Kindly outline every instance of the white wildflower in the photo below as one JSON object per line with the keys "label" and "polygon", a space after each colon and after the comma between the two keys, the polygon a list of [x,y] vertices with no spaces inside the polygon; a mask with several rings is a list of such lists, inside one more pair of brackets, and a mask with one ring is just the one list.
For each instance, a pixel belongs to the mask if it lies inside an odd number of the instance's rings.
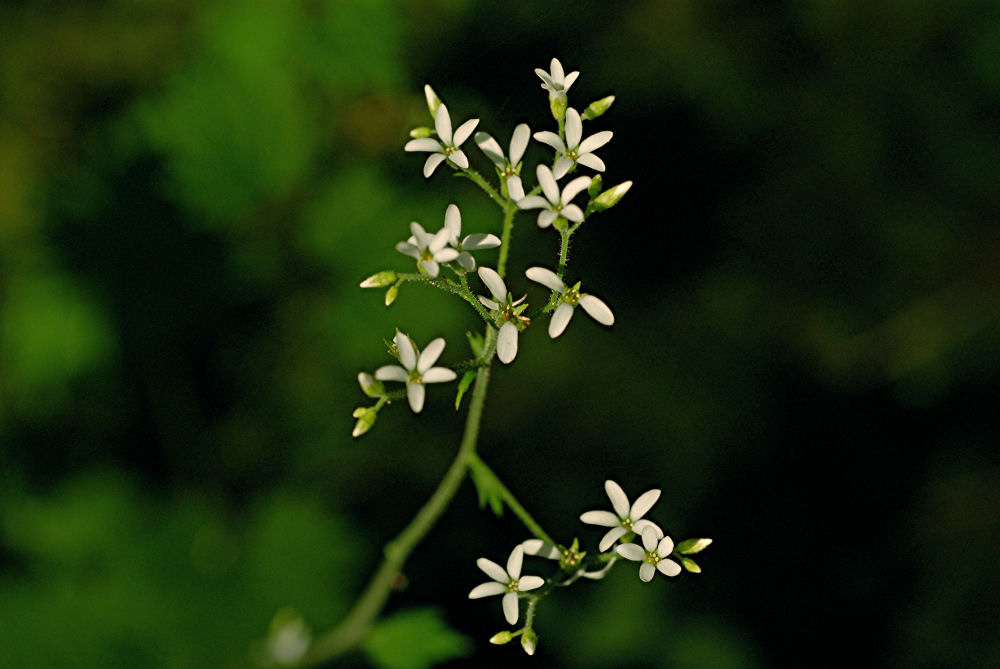
{"label": "white wildflower", "polygon": [[515,127],[511,140],[508,157],[505,157],[497,141],[486,132],[478,132],[475,136],[475,141],[484,154],[493,162],[506,185],[509,197],[516,202],[524,197],[523,186],[519,175],[520,171],[520,163],[530,138],[530,129],[528,125],[522,123]]}
{"label": "white wildflower", "polygon": [[394,339],[402,366],[396,365],[382,366],[375,371],[375,379],[382,381],[394,381],[406,383],[407,397],[413,413],[418,413],[423,409],[425,394],[424,385],[428,383],[440,383],[455,380],[457,374],[449,368],[433,366],[445,348],[445,340],[441,338],[433,339],[419,355],[411,339],[401,332],[397,332]]}
{"label": "white wildflower", "polygon": [[475,261],[470,252],[485,249],[494,248],[501,245],[501,241],[496,235],[480,233],[471,234],[461,239],[461,214],[457,205],[451,203],[446,210],[444,222],[444,228],[448,229],[450,243],[458,253],[457,260],[462,267],[469,271],[475,270]]}
{"label": "white wildflower", "polygon": [[581,293],[579,289],[579,282],[570,289],[553,271],[538,266],[527,269],[525,273],[528,278],[547,287],[560,294],[559,303],[549,322],[548,333],[551,338],[556,338],[565,330],[573,315],[577,305],[581,306],[596,322],[609,326],[614,323],[614,315],[608,306],[600,299],[592,295]]}
{"label": "white wildflower", "polygon": [[647,582],[651,580],[657,570],[667,576],[677,576],[681,571],[681,566],[672,560],[668,559],[674,548],[674,541],[668,535],[658,539],[656,531],[651,527],[646,527],[642,532],[642,546],[632,543],[622,544],[616,547],[616,553],[629,560],[642,562],[639,571],[639,576],[642,581]]}
{"label": "white wildflower", "polygon": [[550,66],[550,71],[546,71],[540,68],[535,68],[535,73],[542,79],[542,83],[541,87],[549,92],[550,96],[555,97],[565,97],[567,91],[576,80],[580,74],[577,70],[565,75],[563,67],[558,59],[552,58]]}
{"label": "white wildflower", "polygon": [[417,260],[420,267],[428,275],[433,278],[438,276],[441,263],[446,263],[457,259],[460,254],[458,250],[447,247],[451,234],[450,230],[445,227],[432,236],[417,222],[410,222],[411,236],[407,241],[397,243],[396,250]]}
{"label": "white wildflower", "polygon": [[519,324],[527,322],[527,318],[520,315],[527,305],[522,305],[524,297],[514,301],[503,280],[494,269],[486,267],[480,267],[478,271],[479,276],[492,295],[493,299],[478,295],[479,302],[492,312],[497,320],[502,322],[499,328],[496,347],[497,355],[502,363],[509,364],[517,356]]}
{"label": "white wildflower", "polygon": [[527,196],[517,202],[519,209],[542,209],[538,216],[537,221],[538,226],[542,228],[549,227],[559,216],[574,223],[578,223],[584,219],[584,214],[580,207],[571,203],[572,199],[587,188],[591,182],[591,177],[581,176],[569,182],[560,193],[558,186],[552,172],[548,166],[541,164],[536,167],[536,175],[541,186],[544,197],[536,195]]}
{"label": "white wildflower", "polygon": [[600,541],[599,548],[601,552],[607,551],[617,540],[629,533],[641,534],[647,528],[652,528],[656,536],[663,536],[663,532],[656,524],[642,518],[658,499],[661,493],[660,489],[653,489],[643,493],[630,507],[628,499],[621,487],[614,481],[606,480],[605,488],[615,513],[607,511],[589,511],[582,514],[579,519],[585,523],[611,528]]}
{"label": "white wildflower", "polygon": [[523,559],[523,549],[519,544],[512,551],[507,561],[506,570],[497,564],[485,558],[477,559],[477,566],[493,580],[479,585],[469,593],[469,599],[475,599],[495,595],[503,594],[502,605],[505,617],[509,624],[516,624],[519,615],[518,604],[518,593],[536,589],[544,585],[544,579],[538,576],[521,576],[521,571]]}
{"label": "white wildflower", "polygon": [[614,132],[607,130],[598,132],[582,140],[582,123],[580,115],[575,109],[570,108],[566,110],[565,121],[565,141],[557,134],[550,131],[536,132],[533,138],[554,148],[559,156],[553,168],[554,177],[559,180],[573,167],[578,163],[600,172],[605,170],[605,163],[592,152],[608,143],[612,138]]}
{"label": "white wildflower", "polygon": [[438,105],[434,114],[436,131],[439,139],[427,137],[412,139],[404,145],[404,150],[410,152],[430,152],[431,154],[424,163],[423,173],[425,177],[430,177],[441,162],[448,160],[459,168],[466,169],[469,165],[468,159],[464,152],[459,148],[469,137],[479,122],[479,119],[470,119],[458,127],[453,134],[451,120],[446,105],[442,103]]}

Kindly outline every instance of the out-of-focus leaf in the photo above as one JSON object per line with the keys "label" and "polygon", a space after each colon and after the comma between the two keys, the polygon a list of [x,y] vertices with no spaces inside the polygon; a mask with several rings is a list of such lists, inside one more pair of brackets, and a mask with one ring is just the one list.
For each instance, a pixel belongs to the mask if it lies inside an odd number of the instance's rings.
{"label": "out-of-focus leaf", "polygon": [[402,611],[378,623],[370,633],[362,646],[373,663],[382,669],[426,669],[439,663],[468,655],[472,649],[471,641],[448,626],[435,609],[426,608]]}

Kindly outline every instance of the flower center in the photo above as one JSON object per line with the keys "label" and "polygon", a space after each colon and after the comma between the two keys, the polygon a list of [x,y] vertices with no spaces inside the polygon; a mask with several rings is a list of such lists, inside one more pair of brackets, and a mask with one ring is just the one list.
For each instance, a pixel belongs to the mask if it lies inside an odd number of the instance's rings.
{"label": "flower center", "polygon": [[509,593],[518,591],[518,580],[512,579],[507,585],[507,592]]}
{"label": "flower center", "polygon": [[444,149],[444,153],[446,156],[450,156],[458,151],[458,149],[454,146],[445,146]]}
{"label": "flower center", "polygon": [[409,376],[407,384],[414,383],[422,383],[422,374],[416,369],[412,369],[414,370],[409,370]]}
{"label": "flower center", "polygon": [[562,296],[563,301],[572,305],[575,306],[578,304],[580,297],[579,291],[575,288],[570,288],[565,291]]}
{"label": "flower center", "polygon": [[661,559],[657,552],[655,551],[647,551],[645,562],[654,565],[656,565]]}
{"label": "flower center", "polygon": [[567,150],[566,157],[569,158],[575,162],[579,159],[579,152],[578,148],[572,148]]}
{"label": "flower center", "polygon": [[633,531],[633,522],[630,517],[626,516],[625,518],[621,519],[621,526],[629,531]]}
{"label": "flower center", "polygon": [[431,261],[434,259],[434,255],[429,249],[421,252],[420,260],[423,262]]}

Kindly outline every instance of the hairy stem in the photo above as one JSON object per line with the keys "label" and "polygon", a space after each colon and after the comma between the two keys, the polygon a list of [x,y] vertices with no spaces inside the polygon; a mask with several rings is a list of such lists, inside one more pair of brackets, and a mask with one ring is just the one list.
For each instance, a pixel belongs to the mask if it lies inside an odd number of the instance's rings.
{"label": "hairy stem", "polygon": [[501,278],[505,278],[506,264],[513,225],[513,219],[518,207],[512,203],[505,207],[501,240],[501,245],[498,258],[497,269],[497,273]]}
{"label": "hairy stem", "polygon": [[475,183],[488,195],[490,199],[503,209],[507,209],[507,200],[498,193],[476,170],[469,168],[455,170],[455,175],[467,178]]}

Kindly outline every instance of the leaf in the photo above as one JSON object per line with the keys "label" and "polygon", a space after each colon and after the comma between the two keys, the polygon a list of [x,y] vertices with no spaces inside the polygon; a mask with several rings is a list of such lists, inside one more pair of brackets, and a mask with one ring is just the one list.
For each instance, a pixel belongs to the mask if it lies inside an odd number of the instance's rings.
{"label": "leaf", "polygon": [[503,512],[503,500],[501,490],[501,485],[494,474],[482,463],[477,459],[473,458],[469,465],[469,472],[477,491],[479,505],[481,509],[488,505],[497,517],[501,517]]}
{"label": "leaf", "polygon": [[363,643],[363,648],[373,664],[381,669],[425,669],[456,658],[468,656],[474,647],[470,639],[449,627],[438,611],[432,608],[403,610],[377,623]]}
{"label": "leaf", "polygon": [[695,554],[700,552],[706,548],[712,543],[712,539],[708,538],[694,538],[681,541],[676,548],[676,552],[682,554]]}
{"label": "leaf", "polygon": [[455,407],[456,411],[459,409],[462,398],[476,376],[476,370],[467,370],[459,382],[455,402]]}
{"label": "leaf", "polygon": [[480,334],[467,331],[466,335],[475,358],[479,358],[482,357],[484,350],[484,337]]}

